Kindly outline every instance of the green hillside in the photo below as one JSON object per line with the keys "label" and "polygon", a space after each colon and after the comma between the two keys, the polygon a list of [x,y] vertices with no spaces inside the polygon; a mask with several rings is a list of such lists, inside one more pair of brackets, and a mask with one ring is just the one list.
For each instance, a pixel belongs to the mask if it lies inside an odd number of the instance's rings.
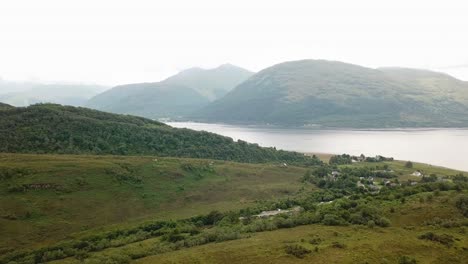
{"label": "green hillside", "polygon": [[[281,166],[277,164],[244,164],[210,160],[170,158],[107,156],[0,154],[0,230],[3,238],[0,242],[0,263],[284,263],[301,262],[328,263],[332,262],[347,263],[365,262],[374,263],[415,263],[398,261],[414,260],[418,263],[463,263],[467,256],[468,179],[457,171],[416,163],[409,169],[400,161],[365,162],[335,166],[323,165],[308,167]],[[265,217],[256,217],[264,210],[277,211],[282,208],[282,213]],[[414,170],[422,171],[424,177],[410,176]],[[380,186],[378,192],[372,191],[370,186]],[[339,175],[333,179],[331,171],[338,171]],[[385,184],[387,180],[395,185]]]}
{"label": "green hillside", "polygon": [[[297,167],[281,168],[276,164],[244,164],[210,160],[167,158],[144,156],[138,157],[108,156],[59,155],[11,154],[0,154],[0,232],[3,237],[0,241],[0,257],[6,251],[27,247],[46,245],[61,239],[69,238],[71,234],[116,224],[129,225],[134,222],[149,219],[179,219],[201,214],[206,214],[213,210],[223,210],[239,209],[253,204],[256,200],[281,198],[297,192],[303,187],[300,180],[306,169]],[[313,190],[314,186],[306,186],[306,190]]]}
{"label": "green hillside", "polygon": [[235,142],[230,138],[206,132],[199,132],[187,129],[177,129],[149,119],[131,116],[112,114],[84,108],[47,104],[29,106],[25,108],[16,108],[0,111],[0,152],[23,153],[96,154],[135,155],[151,155],[181,157],[206,158],[247,162],[260,162],[277,161],[305,163],[309,162],[314,163],[318,160],[307,157],[302,154],[293,152],[279,151],[273,148],[262,148],[257,145],[239,141]]}
{"label": "green hillside", "polygon": [[252,75],[252,73],[244,69],[231,65],[226,64],[213,69],[192,68],[181,72],[161,82],[131,84],[118,86],[111,89],[90,99],[86,105],[88,107],[109,112],[136,115],[154,119],[161,118],[180,118],[188,115],[208,104],[212,100],[219,98]]}
{"label": "green hillside", "polygon": [[213,122],[267,124],[290,126],[311,125],[329,127],[423,127],[428,126],[447,127],[468,126],[468,84],[445,75],[427,71],[409,70],[373,69],[339,62],[316,60],[304,60],[282,63],[268,68],[254,75],[225,96],[192,115],[197,120]]}
{"label": "green hillside", "polygon": [[11,109],[14,107],[12,106],[4,103],[0,103],[0,110],[6,110]]}

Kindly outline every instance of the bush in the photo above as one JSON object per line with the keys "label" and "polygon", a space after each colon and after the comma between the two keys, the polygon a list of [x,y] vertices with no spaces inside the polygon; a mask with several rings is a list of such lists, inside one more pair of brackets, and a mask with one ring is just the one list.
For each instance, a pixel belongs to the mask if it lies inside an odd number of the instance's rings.
{"label": "bush", "polygon": [[322,241],[323,240],[319,237],[316,237],[309,240],[309,242],[310,244],[317,245],[321,243]]}
{"label": "bush", "polygon": [[298,258],[302,258],[306,255],[312,252],[308,249],[300,245],[287,245],[285,248],[285,252],[290,255],[292,255]]}
{"label": "bush", "polygon": [[20,184],[17,184],[9,186],[7,190],[9,191],[7,192],[24,192],[26,191],[26,187],[24,185]]}
{"label": "bush", "polygon": [[323,224],[333,226],[340,225],[342,221],[341,220],[339,217],[333,214],[326,214],[323,219],[322,222]]}
{"label": "bush", "polygon": [[407,256],[401,256],[399,259],[399,264],[415,264],[418,262],[413,258],[411,258]]}
{"label": "bush", "polygon": [[336,241],[332,243],[332,247],[334,248],[345,249],[346,247],[346,245],[340,242],[336,242]]}
{"label": "bush", "polygon": [[377,225],[381,227],[386,227],[390,226],[391,223],[390,220],[384,217],[380,217],[382,218],[379,218],[376,222]]}
{"label": "bush", "polygon": [[466,195],[462,195],[457,199],[455,204],[456,206],[461,212],[465,217],[468,217],[468,196]]}
{"label": "bush", "polygon": [[453,236],[445,234],[440,235],[430,232],[426,232],[428,233],[423,234],[418,237],[419,239],[423,239],[432,241],[440,243],[447,246],[447,247],[451,247],[453,245],[454,241],[454,240]]}

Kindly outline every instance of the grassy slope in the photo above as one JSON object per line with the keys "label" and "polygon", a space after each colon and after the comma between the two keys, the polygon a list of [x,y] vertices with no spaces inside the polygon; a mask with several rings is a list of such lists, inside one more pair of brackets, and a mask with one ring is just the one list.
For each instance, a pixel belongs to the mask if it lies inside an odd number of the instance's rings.
{"label": "grassy slope", "polygon": [[[143,157],[99,156],[0,154],[0,170],[17,168],[24,169],[23,175],[17,175],[9,179],[0,179],[0,232],[5,239],[0,240],[0,248],[14,247],[18,248],[34,245],[44,245],[65,238],[72,233],[109,225],[143,220],[149,218],[173,219],[207,213],[212,210],[225,210],[242,208],[250,205],[256,200],[283,197],[297,192],[303,186],[299,181],[306,169],[293,167],[283,168],[270,164],[255,165],[213,161],[212,171],[191,172],[182,169],[183,163],[201,167],[209,165],[211,161],[205,160],[166,158]],[[31,190],[24,192],[7,192],[10,185],[46,183],[59,185],[59,189]],[[314,186],[307,186],[308,191]]]}
{"label": "grassy slope", "polygon": [[[447,219],[464,219],[459,211],[454,207],[455,199],[461,195],[456,191],[442,192],[431,201],[421,201],[420,197],[427,197],[430,193],[422,193],[412,196],[406,203],[390,202],[383,204],[386,216],[392,220],[392,226],[387,228],[371,228],[363,226],[335,226],[309,225],[250,234],[248,237],[226,242],[214,243],[164,253],[135,260],[135,263],[281,263],[399,263],[400,257],[405,256],[415,259],[419,263],[464,263],[468,255],[468,239],[466,235],[466,228],[462,227],[447,228],[425,225],[424,221],[436,218]],[[159,238],[152,238],[147,240],[126,245],[121,247],[111,248],[90,254],[94,257],[125,254],[156,247],[162,244]],[[451,248],[436,242],[418,239],[418,236],[427,232],[433,232],[437,234],[447,234],[453,236],[456,241]],[[303,258],[299,258],[286,254],[285,249],[286,245],[300,245],[312,251]],[[60,263],[74,264],[81,263],[74,258],[69,258],[51,263]],[[332,245],[336,242],[343,244],[345,248],[337,248]],[[314,244],[308,242],[315,238],[320,238],[321,242]],[[389,208],[395,208],[394,213]]]}
{"label": "grassy slope", "polygon": [[[428,194],[418,194],[402,205],[398,203],[385,205],[386,215],[392,222],[392,227],[386,228],[369,228],[361,226],[334,227],[320,225],[311,225],[254,234],[248,238],[200,246],[166,253],[137,260],[136,263],[398,263],[399,257],[404,256],[409,256],[416,259],[420,263],[464,263],[468,255],[468,239],[465,228],[440,228],[423,225],[424,221],[436,218],[447,219],[460,219],[464,218],[454,207],[454,200],[459,194],[452,192],[445,192],[431,201],[420,202],[418,197],[424,197]],[[448,234],[454,236],[456,240],[455,245],[449,248],[444,245],[429,241],[418,239],[418,236],[426,232],[433,232],[439,234]],[[299,244],[309,249],[313,252],[302,259],[286,254],[284,249],[285,245]],[[323,241],[317,245],[319,252],[314,252],[315,246],[308,242],[312,239],[319,237]],[[338,242],[345,245],[344,249],[332,247],[332,242]],[[395,212],[391,213],[389,207],[397,208]]]}
{"label": "grassy slope", "polygon": [[[56,155],[9,154],[0,154],[0,170],[20,169],[19,173],[10,178],[3,178],[0,182],[0,230],[5,238],[0,244],[2,253],[14,248],[28,248],[48,245],[62,239],[78,237],[101,230],[131,226],[147,219],[179,219],[201,214],[205,214],[213,210],[224,211],[243,208],[253,205],[257,200],[272,200],[314,190],[314,185],[300,183],[306,168],[290,167],[284,168],[274,164],[245,164],[217,161],[189,159],[144,157]],[[436,214],[453,215],[453,208],[447,209],[442,202],[435,210],[426,210],[415,207],[402,208],[399,212],[399,219],[389,215],[394,225],[420,224],[428,215],[432,217]],[[387,163],[400,174],[399,178],[403,180],[412,178],[408,175],[416,169],[440,175],[454,175],[455,171],[448,169],[421,164],[417,164],[411,169],[404,168],[404,162],[396,161]],[[58,189],[28,190],[24,192],[9,192],[8,187],[36,183],[56,184]],[[195,170],[183,169],[189,163]],[[353,166],[368,166],[367,162]],[[318,225],[318,229],[327,228]]]}
{"label": "grassy slope", "polygon": [[[171,252],[138,260],[134,263],[398,263],[399,257],[406,255],[416,259],[421,263],[462,263],[468,256],[467,252],[460,248],[448,248],[443,245],[418,239],[417,236],[432,228],[420,228],[413,230],[406,230],[401,228],[373,229],[362,227],[335,227],[312,225],[299,227],[255,234],[250,238],[213,244]],[[313,251],[315,246],[301,240],[307,241],[316,236],[320,237],[325,241],[318,246],[319,251],[311,253],[302,259],[286,254],[283,248],[289,244],[300,244]],[[444,230],[443,233],[450,234],[462,241],[457,243],[459,247],[468,247],[468,242],[465,234],[460,234],[458,230]],[[334,248],[331,242],[339,242],[346,245],[346,249]]]}

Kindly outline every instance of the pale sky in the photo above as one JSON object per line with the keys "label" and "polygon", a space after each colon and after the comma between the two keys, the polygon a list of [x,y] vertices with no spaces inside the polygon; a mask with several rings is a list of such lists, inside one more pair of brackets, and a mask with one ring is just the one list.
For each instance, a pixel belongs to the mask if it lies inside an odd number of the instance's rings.
{"label": "pale sky", "polygon": [[398,0],[333,0],[275,1],[237,0],[225,1],[197,0],[188,1],[175,0],[161,1],[127,0],[0,0],[0,77],[9,80],[33,80],[95,83],[109,85],[160,80],[183,69],[195,66],[209,68],[228,62],[255,71],[283,61],[302,59],[319,59],[338,60],[371,67],[388,66],[398,66],[434,69],[452,74],[461,79],[468,80],[468,1]]}

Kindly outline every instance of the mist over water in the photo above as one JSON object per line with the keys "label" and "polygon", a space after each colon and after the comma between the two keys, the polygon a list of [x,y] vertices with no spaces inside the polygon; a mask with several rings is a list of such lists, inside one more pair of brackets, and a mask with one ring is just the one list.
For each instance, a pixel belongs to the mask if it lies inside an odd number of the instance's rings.
{"label": "mist over water", "polygon": [[401,160],[408,160],[432,164],[460,170],[468,171],[468,129],[402,129],[380,130],[320,130],[298,129],[287,129],[241,126],[237,126],[221,124],[213,124],[186,122],[169,122],[168,124],[174,127],[208,131],[230,137],[235,140],[240,139],[252,143],[257,143],[262,146],[304,152],[309,152],[359,155],[362,153],[368,156],[380,155],[392,157]]}

